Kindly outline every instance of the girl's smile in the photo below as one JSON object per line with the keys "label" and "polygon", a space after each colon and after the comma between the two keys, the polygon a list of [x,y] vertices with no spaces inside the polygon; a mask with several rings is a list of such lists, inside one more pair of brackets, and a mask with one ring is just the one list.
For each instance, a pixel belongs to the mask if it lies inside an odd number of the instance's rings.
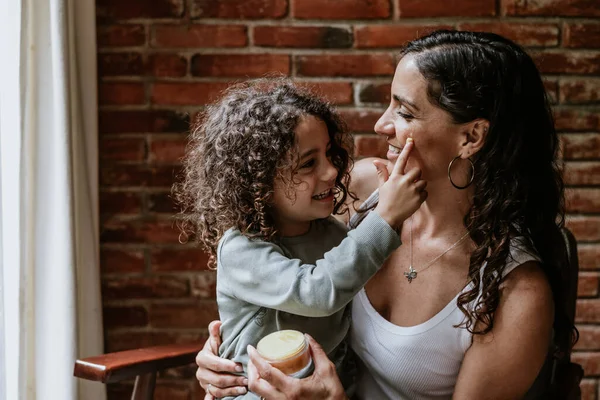
{"label": "girl's smile", "polygon": [[316,200],[319,201],[327,202],[329,201],[333,201],[334,195],[333,190],[331,189],[327,189],[327,190],[312,197]]}

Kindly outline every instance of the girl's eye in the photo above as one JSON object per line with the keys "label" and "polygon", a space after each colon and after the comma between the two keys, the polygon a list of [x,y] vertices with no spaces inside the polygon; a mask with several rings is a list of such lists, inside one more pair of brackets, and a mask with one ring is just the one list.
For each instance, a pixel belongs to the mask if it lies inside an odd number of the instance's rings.
{"label": "girl's eye", "polygon": [[300,166],[300,170],[301,169],[311,168],[315,164],[315,160],[313,159],[311,159]]}

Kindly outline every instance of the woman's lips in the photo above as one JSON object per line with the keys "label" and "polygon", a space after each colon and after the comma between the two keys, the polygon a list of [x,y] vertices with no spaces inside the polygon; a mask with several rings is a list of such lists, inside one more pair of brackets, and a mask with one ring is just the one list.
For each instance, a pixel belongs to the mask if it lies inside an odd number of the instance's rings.
{"label": "woman's lips", "polygon": [[386,155],[388,160],[395,162],[399,156],[399,155],[402,150],[402,148],[392,145],[388,143],[388,150],[387,155]]}

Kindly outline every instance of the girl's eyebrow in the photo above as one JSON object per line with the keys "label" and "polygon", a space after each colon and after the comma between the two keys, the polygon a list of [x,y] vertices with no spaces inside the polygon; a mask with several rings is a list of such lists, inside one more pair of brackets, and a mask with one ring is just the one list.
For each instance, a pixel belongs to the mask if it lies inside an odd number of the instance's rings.
{"label": "girl's eyebrow", "polygon": [[419,108],[412,102],[405,98],[398,96],[400,95],[395,94],[394,93],[393,98],[396,102],[409,105],[409,106],[417,111],[419,111]]}
{"label": "girl's eyebrow", "polygon": [[303,159],[313,154],[318,152],[318,149],[314,148],[306,151],[300,155],[300,159]]}

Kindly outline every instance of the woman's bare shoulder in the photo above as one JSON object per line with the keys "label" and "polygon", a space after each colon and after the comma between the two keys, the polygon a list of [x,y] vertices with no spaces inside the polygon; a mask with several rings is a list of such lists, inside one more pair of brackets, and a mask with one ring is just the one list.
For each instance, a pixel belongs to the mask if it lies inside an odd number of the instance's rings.
{"label": "woman's bare shoulder", "polygon": [[528,261],[507,274],[500,286],[500,302],[497,309],[495,321],[501,318],[505,325],[520,326],[534,325],[542,331],[551,328],[554,305],[551,287],[540,263],[536,261]]}
{"label": "woman's bare shoulder", "polygon": [[517,293],[520,295],[532,295],[536,298],[543,298],[544,301],[552,298],[552,294],[549,283],[540,263],[536,261],[528,261],[516,268],[506,275],[501,285],[501,291],[506,291],[509,293]]}

